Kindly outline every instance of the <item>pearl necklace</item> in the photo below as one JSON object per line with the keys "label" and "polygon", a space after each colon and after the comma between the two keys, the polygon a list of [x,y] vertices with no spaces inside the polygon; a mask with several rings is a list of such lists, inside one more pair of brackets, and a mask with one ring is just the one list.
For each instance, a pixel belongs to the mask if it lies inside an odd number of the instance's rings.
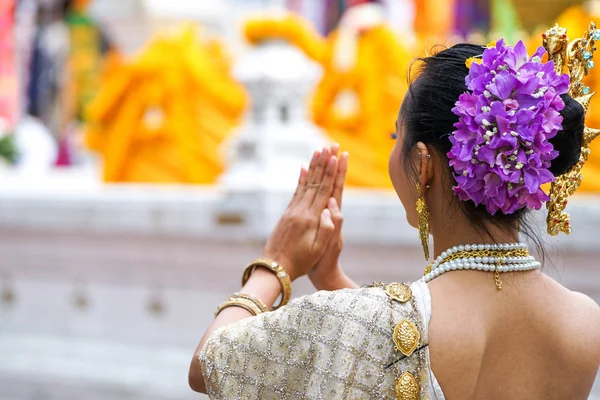
{"label": "pearl necklace", "polygon": [[[513,272],[534,270],[540,268],[540,263],[527,253],[527,245],[523,243],[512,243],[510,244],[482,244],[464,245],[456,246],[443,252],[426,270],[423,278],[426,283],[447,272],[455,270],[474,270],[494,272],[495,282],[498,290],[501,290],[502,284],[499,277],[499,272]],[[486,256],[481,254],[489,254],[492,253],[496,256]],[[512,254],[520,254],[518,257]],[[501,255],[503,252],[506,256]]]}

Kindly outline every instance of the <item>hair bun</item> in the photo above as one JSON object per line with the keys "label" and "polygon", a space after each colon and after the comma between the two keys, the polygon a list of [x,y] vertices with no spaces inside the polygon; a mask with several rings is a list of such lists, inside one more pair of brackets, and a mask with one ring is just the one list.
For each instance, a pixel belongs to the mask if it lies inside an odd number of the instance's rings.
{"label": "hair bun", "polygon": [[585,112],[583,106],[567,94],[561,96],[564,102],[565,106],[560,113],[563,118],[562,125],[562,130],[559,131],[556,136],[549,140],[553,147],[559,153],[557,157],[551,161],[551,165],[549,171],[555,176],[561,175],[568,171],[571,167],[577,163],[580,157],[584,130],[584,124]]}

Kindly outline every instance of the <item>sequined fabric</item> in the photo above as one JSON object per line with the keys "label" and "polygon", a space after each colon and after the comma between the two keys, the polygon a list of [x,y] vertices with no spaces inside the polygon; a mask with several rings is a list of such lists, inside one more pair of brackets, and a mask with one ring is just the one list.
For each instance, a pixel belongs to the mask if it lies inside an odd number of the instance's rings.
{"label": "sequined fabric", "polygon": [[[245,319],[214,332],[199,356],[200,363],[210,399],[395,399],[395,383],[403,372],[409,372],[416,377],[421,387],[420,399],[430,399],[429,360],[427,349],[427,333],[423,328],[424,318],[412,301],[402,303],[390,300],[382,288],[347,289],[331,292],[323,291],[296,299],[280,310]],[[405,357],[396,349],[392,337],[394,324],[408,318],[419,329],[421,338],[418,348],[410,357]],[[385,368],[401,358],[393,367]]]}

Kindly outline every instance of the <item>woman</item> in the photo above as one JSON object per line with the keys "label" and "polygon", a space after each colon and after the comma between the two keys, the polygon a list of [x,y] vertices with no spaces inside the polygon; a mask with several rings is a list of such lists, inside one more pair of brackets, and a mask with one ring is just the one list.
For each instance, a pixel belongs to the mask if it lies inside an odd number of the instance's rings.
{"label": "woman", "polygon": [[[412,284],[377,284],[359,289],[344,273],[336,262],[341,248],[341,194],[348,155],[337,156],[337,147],[316,152],[307,171],[302,170],[294,198],[266,244],[263,257],[245,269],[243,289],[220,305],[215,320],[202,339],[190,367],[190,387],[219,399],[382,399],[587,399],[600,363],[600,309],[592,299],[566,289],[539,270],[540,262],[530,256],[526,246],[518,242],[519,234],[531,235],[526,220],[527,213],[549,199],[540,186],[571,169],[580,157],[585,109],[567,94],[570,77],[555,72],[553,63],[541,63],[542,48],[529,59],[522,43],[512,48],[500,41],[493,47],[458,45],[424,59],[401,108],[396,126],[397,141],[389,162],[390,177],[410,223],[420,231],[426,258],[430,228],[435,260],[427,269],[424,278]],[[282,292],[283,305],[289,297],[290,281],[307,274],[319,292],[295,300],[273,312],[265,312]]]}

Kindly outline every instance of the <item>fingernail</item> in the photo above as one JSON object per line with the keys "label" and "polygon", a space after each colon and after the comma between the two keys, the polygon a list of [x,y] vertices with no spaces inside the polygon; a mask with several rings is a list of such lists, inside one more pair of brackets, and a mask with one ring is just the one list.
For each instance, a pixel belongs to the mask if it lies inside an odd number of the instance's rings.
{"label": "fingernail", "polygon": [[347,159],[349,157],[349,153],[347,152],[343,152],[342,154],[342,158],[343,157]]}
{"label": "fingernail", "polygon": [[334,209],[337,207],[336,201],[335,198],[331,197],[329,200],[328,205],[329,208]]}
{"label": "fingernail", "polygon": [[333,156],[331,157],[330,158],[328,164],[331,167],[335,166],[335,164],[337,160],[338,159],[334,156]]}

